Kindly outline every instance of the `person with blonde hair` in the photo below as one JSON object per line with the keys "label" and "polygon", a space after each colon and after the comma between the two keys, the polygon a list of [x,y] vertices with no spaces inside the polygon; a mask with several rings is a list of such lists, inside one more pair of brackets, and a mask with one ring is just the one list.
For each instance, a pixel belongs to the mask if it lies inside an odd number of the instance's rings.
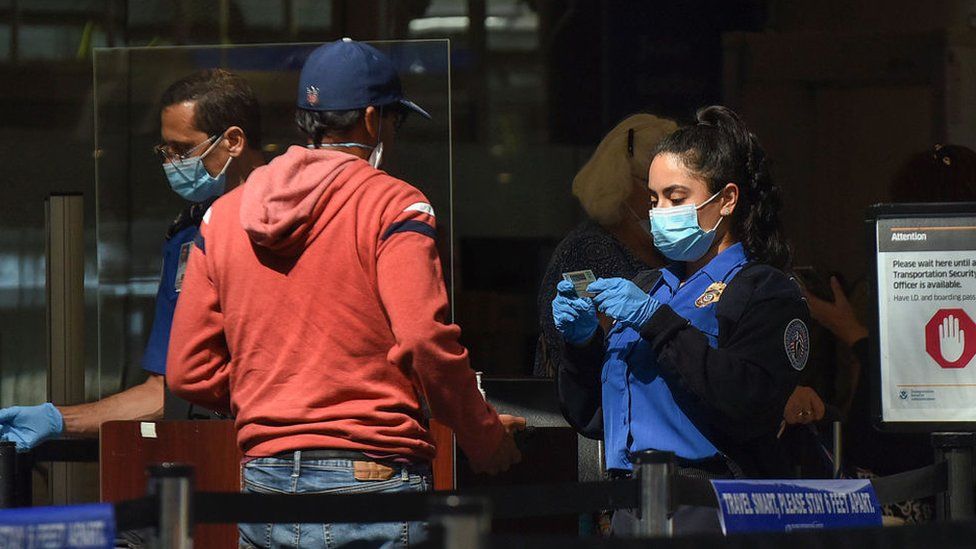
{"label": "person with blonde hair", "polygon": [[647,185],[647,176],[653,150],[663,139],[679,127],[674,121],[642,113],[628,116],[611,130],[599,144],[593,154],[574,179],[572,189],[587,215],[586,219],[570,232],[555,249],[543,279],[538,299],[541,331],[534,366],[534,375],[552,377],[558,369],[562,352],[562,340],[553,322],[550,304],[555,295],[555,287],[565,271],[592,270],[595,277],[632,277],[641,271],[661,267],[664,262],[652,245],[647,216],[650,197]]}

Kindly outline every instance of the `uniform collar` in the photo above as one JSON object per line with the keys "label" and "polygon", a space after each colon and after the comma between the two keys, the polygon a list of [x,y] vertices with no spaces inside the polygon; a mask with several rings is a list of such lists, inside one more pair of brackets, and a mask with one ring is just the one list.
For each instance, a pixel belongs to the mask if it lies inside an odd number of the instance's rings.
{"label": "uniform collar", "polygon": [[[726,281],[725,279],[732,270],[748,261],[743,245],[739,242],[722,251],[699,271],[687,278],[686,282],[702,273],[714,282]],[[685,263],[677,262],[669,265],[663,269],[661,281],[666,284],[675,292],[679,286],[685,274]]]}
{"label": "uniform collar", "polygon": [[714,282],[723,282],[728,275],[732,270],[748,261],[742,242],[738,242],[720,253],[700,270]]}

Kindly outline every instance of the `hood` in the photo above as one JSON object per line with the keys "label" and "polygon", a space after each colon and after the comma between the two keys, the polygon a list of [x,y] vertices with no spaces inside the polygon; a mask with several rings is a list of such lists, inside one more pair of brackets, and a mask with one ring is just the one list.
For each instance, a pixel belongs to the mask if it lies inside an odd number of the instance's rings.
{"label": "hood", "polygon": [[343,152],[319,149],[313,150],[294,145],[267,165],[254,170],[245,184],[241,200],[240,223],[253,243],[278,255],[289,256],[300,254],[319,232],[324,216],[334,215],[338,208],[327,208],[330,200],[352,175],[364,168],[370,168],[369,164],[355,156]]}

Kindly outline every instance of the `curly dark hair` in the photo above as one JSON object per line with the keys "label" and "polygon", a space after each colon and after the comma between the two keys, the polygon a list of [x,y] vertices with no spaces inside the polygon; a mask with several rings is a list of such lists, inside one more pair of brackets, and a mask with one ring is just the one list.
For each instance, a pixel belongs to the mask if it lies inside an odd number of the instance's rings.
{"label": "curly dark hair", "polygon": [[685,167],[706,180],[710,194],[718,193],[731,181],[739,186],[739,203],[731,217],[731,233],[742,242],[749,259],[786,270],[791,260],[791,247],[783,235],[779,214],[781,207],[779,187],[774,184],[768,169],[766,154],[755,135],[749,131],[736,113],[725,106],[709,106],[699,110],[696,115],[697,123],[679,129],[664,139],[655,150],[654,155],[665,153],[677,155]]}

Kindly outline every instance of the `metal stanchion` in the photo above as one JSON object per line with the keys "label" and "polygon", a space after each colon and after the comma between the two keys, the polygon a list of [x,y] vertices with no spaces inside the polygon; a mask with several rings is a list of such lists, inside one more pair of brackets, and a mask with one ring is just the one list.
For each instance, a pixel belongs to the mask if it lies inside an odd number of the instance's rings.
{"label": "metal stanchion", "polygon": [[671,515],[672,511],[671,478],[674,470],[675,456],[674,452],[667,452],[649,450],[636,453],[633,457],[639,487],[640,519],[638,523],[637,537],[671,537],[673,532]]}
{"label": "metal stanchion", "polygon": [[478,549],[483,546],[484,538],[490,531],[491,522],[490,505],[488,500],[480,497],[451,495],[433,498],[430,505],[430,525],[443,544],[444,549]]}
{"label": "metal stanchion", "polygon": [[832,474],[834,479],[838,479],[841,478],[842,470],[842,454],[843,450],[842,435],[842,423],[839,421],[832,421],[832,436],[833,468]]}
{"label": "metal stanchion", "polygon": [[162,549],[192,549],[192,511],[191,506],[193,490],[193,467],[185,465],[172,463],[165,463],[160,465],[149,467],[149,478],[148,493],[158,498],[159,512],[156,546]]}
{"label": "metal stanchion", "polygon": [[943,495],[937,498],[937,515],[940,520],[963,520],[976,518],[976,504],[974,504],[974,490],[976,486],[974,482],[973,461],[974,444],[976,444],[976,433],[957,433],[945,432],[932,434],[932,442],[936,452],[936,461],[947,461],[948,475],[948,491]]}
{"label": "metal stanchion", "polygon": [[[47,381],[48,399],[55,405],[77,404],[85,401],[85,299],[84,280],[85,260],[84,197],[76,193],[50,195],[45,204],[46,232],[46,273],[48,377]],[[75,464],[53,461],[49,466],[49,487],[52,504],[59,505],[79,502],[85,493],[83,486],[85,471]]]}
{"label": "metal stanchion", "polygon": [[0,508],[9,508],[16,507],[15,492],[15,488],[17,484],[16,469],[16,445],[12,442],[4,441],[0,441]]}

